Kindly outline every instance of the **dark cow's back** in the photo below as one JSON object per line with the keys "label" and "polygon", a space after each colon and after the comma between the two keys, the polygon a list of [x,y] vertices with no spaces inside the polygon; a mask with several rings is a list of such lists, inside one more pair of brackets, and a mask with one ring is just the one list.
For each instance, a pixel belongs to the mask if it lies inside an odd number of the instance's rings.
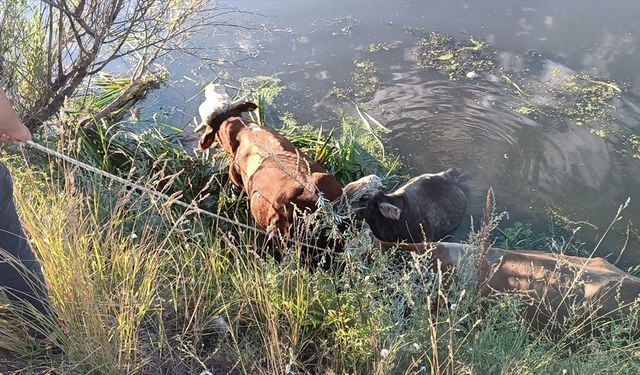
{"label": "dark cow's back", "polygon": [[[436,174],[424,174],[414,178],[392,193],[386,194],[381,190],[381,184],[371,176],[365,177],[346,186],[344,190],[350,200],[357,217],[365,221],[378,239],[389,242],[404,241],[417,243],[425,240],[432,241],[440,240],[453,233],[464,219],[468,200],[467,177],[455,168]],[[355,198],[360,191],[367,190],[367,185],[373,185],[380,186],[379,191],[375,192],[369,192],[359,197]]]}
{"label": "dark cow's back", "polygon": [[415,238],[416,234],[420,234],[424,231],[427,240],[436,241],[444,238],[454,232],[462,221],[467,208],[468,196],[466,190],[466,184],[458,180],[464,178],[457,170],[453,169],[441,174],[432,175],[428,174],[419,176],[411,180],[401,188],[387,196],[400,200],[405,208],[400,215],[400,226],[393,237],[419,242],[424,240],[423,236]]}

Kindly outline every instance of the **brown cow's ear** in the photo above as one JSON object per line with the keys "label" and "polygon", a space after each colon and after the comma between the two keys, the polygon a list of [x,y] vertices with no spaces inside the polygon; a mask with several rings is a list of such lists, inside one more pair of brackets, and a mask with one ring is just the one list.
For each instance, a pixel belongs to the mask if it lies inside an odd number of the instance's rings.
{"label": "brown cow's ear", "polygon": [[245,102],[237,104],[231,108],[239,113],[237,114],[239,115],[244,112],[249,112],[254,110],[258,108],[258,107],[255,103],[251,102]]}
{"label": "brown cow's ear", "polygon": [[211,127],[207,127],[205,131],[202,135],[199,140],[199,148],[202,152],[203,151],[209,148],[213,143],[215,139],[215,135],[216,133]]}
{"label": "brown cow's ear", "polygon": [[382,215],[387,218],[394,220],[398,220],[400,219],[401,209],[396,206],[386,202],[382,202],[380,203],[379,203],[378,207]]}

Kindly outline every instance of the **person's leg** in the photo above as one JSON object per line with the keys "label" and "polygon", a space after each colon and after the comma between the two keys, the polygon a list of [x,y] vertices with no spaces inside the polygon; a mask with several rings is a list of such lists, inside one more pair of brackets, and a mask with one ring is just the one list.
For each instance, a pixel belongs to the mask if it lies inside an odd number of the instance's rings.
{"label": "person's leg", "polygon": [[13,199],[13,188],[11,176],[5,165],[0,162],[0,248],[14,257],[22,263],[27,271],[0,254],[0,286],[5,292],[8,298],[13,301],[23,301],[33,306],[42,314],[51,318],[54,317],[47,295],[46,285],[39,262],[35,258],[21,226]]}

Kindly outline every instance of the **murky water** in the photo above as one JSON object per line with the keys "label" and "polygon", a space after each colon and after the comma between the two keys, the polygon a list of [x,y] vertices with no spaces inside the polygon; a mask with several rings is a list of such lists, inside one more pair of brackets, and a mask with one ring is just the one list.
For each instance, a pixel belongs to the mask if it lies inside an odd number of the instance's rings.
{"label": "murky water", "polygon": [[[405,1],[325,1],[241,1],[232,5],[258,14],[242,18],[251,28],[230,36],[200,35],[196,41],[206,48],[217,48],[218,52],[202,52],[204,56],[239,61],[230,71],[233,77],[276,74],[287,88],[274,109],[280,113],[291,112],[299,119],[327,127],[337,123],[336,112],[340,107],[352,113],[354,105],[329,94],[336,87],[351,87],[355,61],[371,60],[376,69],[377,84],[371,93],[351,99],[368,107],[371,114],[393,131],[383,138],[389,148],[402,155],[414,175],[457,166],[471,174],[474,181],[472,215],[479,217],[487,188],[494,187],[498,209],[507,209],[512,217],[505,225],[518,221],[533,223],[536,230],[548,230],[549,217],[546,208],[552,207],[575,221],[586,220],[596,227],[584,225],[580,237],[592,247],[613,218],[619,205],[631,196],[631,204],[598,253],[616,257],[624,241],[628,219],[640,224],[640,161],[626,152],[622,134],[640,134],[640,2],[634,1],[469,1],[465,2]],[[570,74],[582,72],[626,85],[623,94],[609,102],[616,108],[606,119],[618,133],[603,138],[591,133],[589,127],[575,126],[575,119],[555,116],[528,116],[515,111],[533,99],[553,105],[553,99],[546,90],[530,91],[525,98],[499,76],[506,73],[547,88],[552,87],[555,72]],[[488,42],[496,50],[495,59],[501,70],[496,74],[480,74],[474,79],[449,80],[446,74],[418,67],[411,54],[419,38],[405,31],[405,25],[448,34],[460,42],[472,36]],[[170,116],[174,122],[187,124],[197,112],[198,99],[191,100],[203,83],[215,77],[221,69],[184,57],[168,66],[174,83],[148,100],[151,105],[177,106],[178,111]],[[623,263],[635,265],[640,251],[637,234],[632,234]],[[368,44],[397,41],[397,47],[388,51],[368,52]],[[255,57],[244,61],[248,54]]]}

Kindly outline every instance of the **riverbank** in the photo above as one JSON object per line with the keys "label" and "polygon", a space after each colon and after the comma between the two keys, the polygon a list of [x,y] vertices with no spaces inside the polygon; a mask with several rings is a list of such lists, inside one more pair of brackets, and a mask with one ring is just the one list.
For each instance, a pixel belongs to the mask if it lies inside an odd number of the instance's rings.
{"label": "riverbank", "polygon": [[[373,252],[367,236],[355,230],[349,237],[350,251],[335,255],[340,271],[310,270],[301,262],[300,246],[282,247],[280,262],[260,253],[265,241],[258,234],[182,210],[79,169],[69,168],[26,149],[26,162],[19,155],[7,161],[15,178],[15,200],[49,285],[49,295],[61,321],[51,343],[63,353],[52,353],[51,346],[33,342],[24,334],[22,321],[5,320],[0,329],[0,344],[17,356],[4,362],[6,371],[76,373],[202,373],[300,374],[309,372],[369,374],[478,373],[636,373],[640,368],[638,341],[628,337],[624,324],[602,323],[586,332],[578,321],[569,322],[561,334],[533,331],[518,313],[521,300],[515,296],[504,296],[488,305],[480,304],[463,279],[444,295],[437,281],[425,272],[428,260],[419,258],[402,265],[394,254]],[[377,142],[352,140],[351,152],[340,152],[327,141],[311,141],[308,133],[295,137],[300,128],[290,123],[291,136],[318,158],[328,149],[337,152],[330,167],[357,165],[364,174],[385,166]],[[218,193],[206,202],[209,210],[250,224],[244,198],[232,191],[222,172],[214,177],[208,191]],[[145,179],[142,171],[135,179],[151,188],[171,193],[180,177],[165,169],[167,160],[160,158]],[[537,238],[523,226],[500,231],[516,247]],[[360,147],[380,164],[357,164]],[[451,308],[433,312],[432,300],[444,297]],[[494,211],[492,226],[498,226],[500,213]],[[345,124],[361,126],[355,118],[346,118]],[[334,145],[345,146],[345,131]],[[470,232],[469,241],[477,241],[477,233]],[[351,129],[357,135],[368,133]]]}

